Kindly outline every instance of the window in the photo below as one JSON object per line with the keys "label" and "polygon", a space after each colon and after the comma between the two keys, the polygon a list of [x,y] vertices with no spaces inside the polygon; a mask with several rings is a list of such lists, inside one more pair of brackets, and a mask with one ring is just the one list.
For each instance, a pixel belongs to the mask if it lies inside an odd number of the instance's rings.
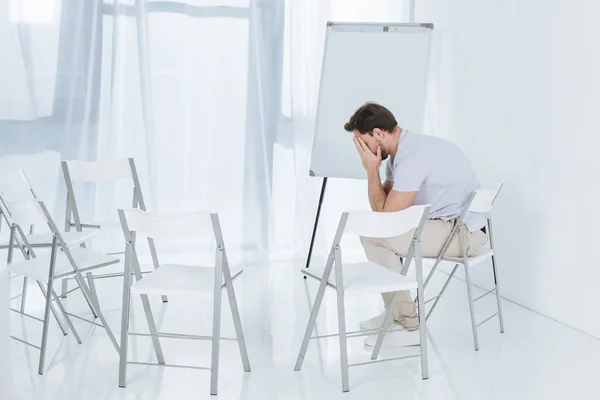
{"label": "window", "polygon": [[59,20],[60,4],[62,0],[9,0],[9,21],[16,23],[41,24],[56,24]]}

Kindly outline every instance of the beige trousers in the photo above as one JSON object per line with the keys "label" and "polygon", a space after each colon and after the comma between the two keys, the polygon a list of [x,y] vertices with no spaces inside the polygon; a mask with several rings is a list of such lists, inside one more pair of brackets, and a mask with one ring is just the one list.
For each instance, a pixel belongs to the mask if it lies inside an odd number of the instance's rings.
{"label": "beige trousers", "polygon": [[[360,237],[368,260],[398,272],[402,271],[402,262],[400,258],[406,256],[411,245],[414,234],[414,230],[400,236],[389,238],[374,238]],[[434,258],[438,257],[457,220],[444,221],[440,220],[426,220],[421,235],[421,249],[422,257]],[[418,326],[418,319],[414,302],[411,297],[410,291],[399,291],[397,297],[397,306],[394,312],[394,317],[397,322],[409,328]],[[468,256],[475,256],[481,248],[487,241],[487,235],[481,230],[470,232],[466,230],[467,240],[466,247]],[[462,257],[460,238],[460,231],[458,228],[456,233],[445,253],[446,257]],[[393,293],[381,293],[386,307],[391,303]]]}

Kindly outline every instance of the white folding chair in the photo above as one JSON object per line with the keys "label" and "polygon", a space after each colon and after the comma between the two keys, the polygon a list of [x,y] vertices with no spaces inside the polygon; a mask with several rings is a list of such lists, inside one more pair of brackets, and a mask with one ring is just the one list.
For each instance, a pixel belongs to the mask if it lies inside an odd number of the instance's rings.
{"label": "white folding chair", "polygon": [[[440,255],[436,258],[429,258],[425,260],[435,261],[433,266],[424,283],[426,288],[440,263],[444,261],[454,263],[454,267],[438,295],[427,300],[426,303],[434,301],[426,317],[427,320],[436,307],[452,278],[460,265],[464,266],[473,338],[475,351],[479,350],[479,344],[477,332],[477,328],[494,317],[498,316],[501,334],[504,332],[504,324],[501,303],[499,278],[491,216],[492,207],[503,185],[501,185],[496,189],[479,189],[474,192],[442,249]],[[466,240],[465,235],[469,232],[464,220],[468,213],[484,213],[487,217],[486,231],[489,238],[490,248],[483,248],[476,257],[467,257]],[[494,288],[474,299],[471,288],[470,267],[484,262],[491,259],[494,282]],[[494,292],[497,300],[497,312],[477,324],[473,307],[475,302]],[[447,257],[443,255],[459,230],[459,239],[462,246],[461,250],[463,257]]]}
{"label": "white folding chair", "polygon": [[[233,285],[233,281],[242,271],[232,276],[227,257],[218,217],[216,213],[197,213],[174,216],[160,216],[152,215],[140,210],[119,210],[119,215],[126,240],[126,250],[123,295],[120,366],[119,367],[119,387],[126,387],[127,364],[156,365],[144,363],[128,361],[128,335],[151,336],[159,366],[165,364],[159,338],[163,337],[184,339],[207,340],[212,342],[211,368],[195,367],[188,368],[207,369],[211,371],[210,395],[216,395],[218,389],[219,351],[221,338],[220,333],[222,288],[226,289],[231,309],[238,344],[244,370],[250,373],[250,365]],[[143,276],[140,270],[136,247],[136,237],[138,233],[148,238],[148,244],[154,238],[185,239],[200,238],[208,229],[212,229],[212,235],[216,243],[216,258],[214,267],[173,264],[160,265],[153,271]],[[155,323],[147,296],[160,294],[188,296],[213,299],[213,321],[212,336],[200,336],[158,332]],[[131,294],[140,294],[150,334],[129,332]],[[137,282],[131,283],[132,269]]]}
{"label": "white folding chair", "polygon": [[[69,232],[72,228],[80,232],[86,229],[119,228],[119,222],[101,221],[82,222],[81,211],[78,206],[73,183],[78,182],[92,184],[130,180],[132,187],[132,208],[146,210],[145,204],[135,163],[133,158],[91,162],[85,161],[62,161],[62,169],[67,190],[65,222],[65,231]],[[149,245],[154,267],[158,265],[154,243],[150,240]],[[121,272],[112,274],[94,275],[92,279],[98,279],[122,276]],[[62,285],[62,297],[65,298],[68,292],[68,280],[64,279]],[[162,296],[163,303],[168,301],[167,296]],[[125,254],[122,250],[111,254]]]}
{"label": "white folding chair", "polygon": [[[99,307],[97,294],[94,287],[88,288],[83,278],[82,273],[106,266],[118,263],[119,259],[79,247],[81,240],[67,242],[56,226],[43,202],[38,200],[11,201],[0,195],[0,206],[4,215],[8,218],[11,234],[9,245],[9,250],[13,249],[17,235],[21,244],[17,247],[27,250],[22,251],[26,260],[21,262],[8,264],[8,269],[12,274],[26,276],[42,284],[46,284],[46,290],[41,286],[46,298],[43,324],[41,346],[37,346],[24,340],[12,337],[17,340],[40,350],[38,373],[42,376],[44,372],[49,323],[49,314],[52,308],[52,301],[55,301],[77,341],[82,343],[68,316],[77,318],[104,328],[118,353],[119,346]],[[81,291],[91,308],[100,319],[102,324],[91,321],[65,311],[53,288],[54,280],[74,275]],[[46,257],[38,257],[23,231],[22,226],[38,225],[47,224],[52,234],[51,254]]]}
{"label": "white folding chair", "polygon": [[[3,171],[0,175],[0,193],[10,200],[24,200],[28,199],[35,200],[40,200],[23,171],[24,170],[11,170],[9,171]],[[54,235],[50,232],[34,233],[35,227],[32,225],[27,228],[28,233],[24,235],[28,244],[34,248],[51,248]],[[94,233],[86,232],[62,232],[61,234],[67,243],[76,241],[81,242],[91,239]],[[11,263],[14,252],[14,247],[18,247],[23,251],[28,251],[19,240],[19,236],[16,236],[13,248],[9,248],[8,242],[0,244],[0,249],[8,248],[7,259],[7,263]],[[24,277],[21,299],[20,311],[24,314],[27,294],[28,278]],[[5,216],[0,210],[0,224],[3,221],[8,221],[9,216]]]}
{"label": "white folding chair", "polygon": [[[338,320],[339,335],[342,379],[342,392],[349,392],[349,367],[364,365],[376,362],[417,357],[421,358],[422,379],[428,379],[428,369],[426,331],[426,321],[420,316],[425,314],[424,301],[418,300],[419,314],[420,354],[409,356],[377,360],[385,334],[393,330],[392,320],[397,298],[396,292],[404,290],[417,289],[419,300],[423,291],[423,278],[421,258],[420,234],[427,215],[428,206],[414,206],[402,211],[391,213],[361,212],[344,212],[341,217],[326,265],[322,268],[302,269],[304,274],[320,281],[319,287],[295,367],[296,372],[301,369],[310,340],[333,336],[331,335],[311,337],[314,329],[326,288],[331,287],[337,291]],[[348,264],[342,264],[342,259],[340,243],[344,233],[349,232],[360,236],[380,238],[399,236],[414,229],[414,234],[411,246],[404,262],[402,274],[371,262]],[[364,331],[346,332],[345,315],[345,294],[360,294],[394,292],[392,300],[386,311],[384,322],[380,329]],[[347,338],[371,335],[378,332],[378,338],[371,357],[372,361],[348,365]],[[413,257],[416,265],[416,281],[405,276]]]}

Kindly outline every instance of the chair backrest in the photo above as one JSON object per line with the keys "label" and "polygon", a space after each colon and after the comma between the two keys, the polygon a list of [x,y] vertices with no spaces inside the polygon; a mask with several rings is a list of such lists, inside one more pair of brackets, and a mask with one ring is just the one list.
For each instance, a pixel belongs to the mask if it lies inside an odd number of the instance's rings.
{"label": "chair backrest", "polygon": [[[13,175],[20,170],[24,171],[31,186],[35,188],[36,196],[44,200],[45,204],[51,212],[56,212],[57,198],[59,194],[60,170],[60,165],[61,157],[59,153],[52,151],[43,151],[32,153],[12,153],[8,155],[0,157],[0,176],[7,174]],[[6,192],[8,198],[15,198],[24,199],[31,198],[30,194],[24,193],[15,196]],[[63,209],[61,204],[60,209]]]}
{"label": "chair backrest", "polygon": [[479,189],[475,191],[472,198],[467,210],[474,213],[490,213],[495,200],[504,184],[500,184],[497,189]]}
{"label": "chair backrest", "polygon": [[10,220],[16,224],[22,226],[28,226],[42,224],[49,224],[49,217],[44,210],[43,203],[39,200],[35,199],[12,201],[0,194],[0,206],[4,215],[4,212]]}
{"label": "chair backrest", "polygon": [[27,178],[22,170],[12,170],[10,171],[3,171],[0,175],[0,194],[3,194],[8,200],[17,200],[32,199],[36,198],[35,193],[31,187]]}
{"label": "chair backrest", "polygon": [[[218,246],[223,246],[223,241],[217,213],[200,212],[176,215],[154,215],[138,209],[134,209],[122,210],[118,210],[124,232],[132,231],[153,239],[161,238],[180,239],[185,239],[203,237],[210,237],[215,239]],[[210,235],[206,234],[210,231]]]}
{"label": "chair backrest", "polygon": [[113,181],[130,178],[132,177],[132,168],[130,163],[130,159],[114,159],[116,160],[96,161],[91,162],[87,161],[63,161],[62,164],[65,174],[65,178],[69,177],[71,181],[78,181],[92,183],[108,182]]}
{"label": "chair backrest", "polygon": [[347,219],[344,231],[356,234],[360,236],[376,238],[385,238],[398,236],[417,228],[422,224],[426,217],[429,205],[421,205],[419,206],[412,206],[407,209],[395,212],[352,211],[347,213]]}
{"label": "chair backrest", "polygon": [[[80,230],[87,228],[100,228],[104,226],[112,226],[116,219],[115,209],[122,207],[138,207],[145,210],[145,205],[134,160],[129,158],[103,161],[62,161],[62,168],[67,191],[65,223],[65,230],[75,229]],[[82,207],[75,192],[74,182],[86,185],[91,184],[96,186],[94,192],[97,200],[90,199],[81,203],[88,204],[87,211]],[[105,245],[112,241],[111,237],[103,237]],[[104,200],[108,196],[110,202],[97,201],[100,197]],[[130,199],[127,204],[121,203],[126,197]],[[87,191],[88,197],[93,192]],[[112,205],[111,200],[118,203]],[[102,186],[107,183],[110,187]],[[124,185],[117,187],[118,183]],[[117,201],[118,197],[122,201]]]}

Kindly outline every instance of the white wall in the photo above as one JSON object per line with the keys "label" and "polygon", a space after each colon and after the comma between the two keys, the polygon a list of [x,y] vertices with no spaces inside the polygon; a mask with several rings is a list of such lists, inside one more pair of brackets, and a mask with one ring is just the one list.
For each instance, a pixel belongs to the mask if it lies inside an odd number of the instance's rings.
{"label": "white wall", "polygon": [[503,282],[503,295],[516,302],[600,338],[600,316],[597,311],[600,300],[600,260],[596,251],[600,246],[600,194],[600,162],[597,153],[600,149],[600,48],[597,41],[600,36],[600,2],[593,0],[509,0],[499,1],[463,0],[418,0],[417,16],[418,21],[435,22],[436,46],[434,72],[437,82],[432,91],[431,113],[434,133],[457,142],[471,157],[483,183],[507,182],[496,211],[496,231]]}

